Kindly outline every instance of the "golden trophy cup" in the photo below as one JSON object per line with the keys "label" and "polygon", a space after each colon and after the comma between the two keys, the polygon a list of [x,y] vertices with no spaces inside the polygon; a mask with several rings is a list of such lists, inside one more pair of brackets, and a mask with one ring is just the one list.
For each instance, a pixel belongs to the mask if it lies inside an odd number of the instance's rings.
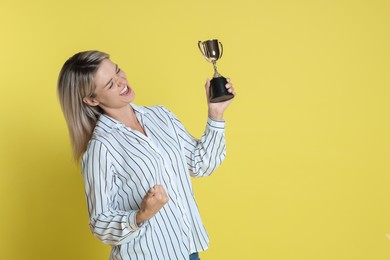
{"label": "golden trophy cup", "polygon": [[228,92],[225,86],[227,82],[226,78],[221,75],[217,70],[216,61],[222,58],[223,50],[223,44],[216,39],[212,39],[214,40],[200,41],[198,43],[198,47],[205,59],[209,62],[213,64],[214,68],[214,74],[213,78],[210,82],[210,99],[209,99],[211,103],[216,103],[225,101],[233,98],[235,96]]}

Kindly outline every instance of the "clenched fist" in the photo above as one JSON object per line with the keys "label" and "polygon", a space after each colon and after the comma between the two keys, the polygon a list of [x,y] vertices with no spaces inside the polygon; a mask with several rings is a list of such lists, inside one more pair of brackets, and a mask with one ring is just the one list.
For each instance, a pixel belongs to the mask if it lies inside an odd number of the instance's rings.
{"label": "clenched fist", "polygon": [[136,223],[139,224],[150,219],[151,218],[168,202],[168,196],[162,185],[154,185],[148,192],[143,199],[139,210],[136,216]]}

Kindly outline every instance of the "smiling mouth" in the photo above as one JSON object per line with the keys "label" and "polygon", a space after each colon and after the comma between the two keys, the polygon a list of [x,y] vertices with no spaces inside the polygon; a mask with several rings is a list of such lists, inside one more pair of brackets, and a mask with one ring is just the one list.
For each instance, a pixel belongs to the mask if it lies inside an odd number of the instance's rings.
{"label": "smiling mouth", "polygon": [[130,93],[130,88],[126,85],[120,93],[121,96],[128,95],[126,94]]}

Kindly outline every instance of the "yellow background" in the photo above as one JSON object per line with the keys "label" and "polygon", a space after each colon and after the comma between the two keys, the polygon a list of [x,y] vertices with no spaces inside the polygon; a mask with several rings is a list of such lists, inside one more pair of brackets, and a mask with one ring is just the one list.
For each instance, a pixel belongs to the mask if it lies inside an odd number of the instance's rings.
{"label": "yellow background", "polygon": [[101,1],[0,0],[0,171],[0,259],[101,260],[108,258],[109,249],[90,234],[82,180],[78,166],[73,163],[66,126],[56,96],[56,82],[59,70],[66,59],[78,51],[96,49],[105,51],[125,70],[137,95],[135,103],[139,105],[163,104],[175,113],[195,136],[200,136],[204,128],[207,112],[203,88],[206,77],[212,77],[212,66],[203,59],[197,47],[197,41],[217,38],[224,44],[225,52],[218,65],[221,74],[232,78],[238,95],[226,113],[228,154],[225,162],[212,177],[194,180],[196,195],[211,240],[210,249],[201,254],[202,260],[234,259],[301,260],[390,260],[390,243],[384,234],[390,233],[390,125],[389,121],[390,103],[390,2],[383,0],[260,1],[256,0],[224,1],[135,1],[131,0]]}

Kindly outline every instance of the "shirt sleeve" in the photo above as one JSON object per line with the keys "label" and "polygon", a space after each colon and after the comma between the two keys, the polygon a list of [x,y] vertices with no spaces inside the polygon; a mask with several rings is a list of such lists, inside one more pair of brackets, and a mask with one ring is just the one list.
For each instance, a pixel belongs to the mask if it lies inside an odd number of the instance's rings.
{"label": "shirt sleeve", "polygon": [[89,215],[90,219],[89,225],[92,232],[95,236],[105,244],[114,245],[118,245],[126,243],[133,239],[139,233],[140,228],[136,223],[136,210],[132,211],[125,211],[115,210],[113,207],[114,204],[112,190],[114,177],[110,161],[110,154],[104,145],[100,142],[96,140],[91,140],[82,161],[82,169],[84,180],[85,190]]}
{"label": "shirt sleeve", "polygon": [[182,145],[188,168],[192,177],[198,177],[209,176],[223,161],[226,155],[225,126],[225,121],[216,121],[210,118],[208,118],[205,131],[200,139],[196,139],[188,132],[180,121],[175,115],[165,108],[162,108],[170,115],[178,136]]}

